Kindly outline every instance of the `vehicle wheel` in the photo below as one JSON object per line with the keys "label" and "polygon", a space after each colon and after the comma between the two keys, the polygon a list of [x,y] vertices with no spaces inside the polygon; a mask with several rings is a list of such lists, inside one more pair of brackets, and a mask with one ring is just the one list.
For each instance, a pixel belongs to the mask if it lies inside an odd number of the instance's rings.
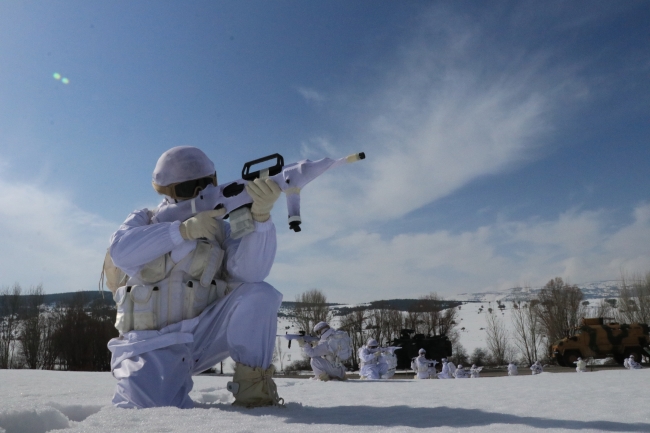
{"label": "vehicle wheel", "polygon": [[620,354],[615,354],[614,356],[613,354],[613,359],[614,359],[616,363],[620,364],[618,365],[623,365],[625,357],[624,355]]}
{"label": "vehicle wheel", "polygon": [[564,361],[563,356],[559,354],[556,354],[554,358],[559,366],[565,367],[567,366]]}
{"label": "vehicle wheel", "polygon": [[565,366],[569,367],[573,366],[575,361],[577,361],[578,357],[580,357],[580,352],[576,351],[566,351],[563,356],[563,359]]}

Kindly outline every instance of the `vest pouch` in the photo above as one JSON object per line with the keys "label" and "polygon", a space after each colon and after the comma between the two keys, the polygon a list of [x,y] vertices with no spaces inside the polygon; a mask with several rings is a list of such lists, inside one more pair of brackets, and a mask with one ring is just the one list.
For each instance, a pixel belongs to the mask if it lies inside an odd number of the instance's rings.
{"label": "vest pouch", "polygon": [[130,296],[133,303],[133,330],[150,330],[157,329],[158,303],[159,295],[160,291],[158,286],[150,285],[135,285],[131,287]]}
{"label": "vest pouch", "polygon": [[210,305],[214,302],[224,297],[228,292],[228,285],[225,281],[221,280],[212,280],[209,293],[208,305]]}
{"label": "vest pouch", "polygon": [[115,327],[121,334],[125,334],[133,329],[133,302],[130,295],[131,286],[121,286],[116,291],[113,297],[117,308]]}
{"label": "vest pouch", "polygon": [[184,301],[183,306],[184,308],[183,319],[191,319],[198,316],[208,305],[210,294],[210,287],[203,287],[198,280],[191,280],[186,283],[184,294]]}

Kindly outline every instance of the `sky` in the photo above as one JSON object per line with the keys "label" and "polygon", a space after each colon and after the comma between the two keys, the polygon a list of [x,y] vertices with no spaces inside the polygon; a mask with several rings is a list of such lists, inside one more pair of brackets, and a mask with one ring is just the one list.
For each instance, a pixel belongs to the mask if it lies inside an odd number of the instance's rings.
{"label": "sky", "polygon": [[577,284],[650,272],[650,116],[650,2],[534,1],[270,1],[110,1],[4,1],[0,6],[0,170],[0,287],[43,285],[46,293],[96,290],[110,236],[133,209],[154,208],[161,199],[151,187],[151,174],[159,156],[172,146],[197,145],[214,161],[220,183],[238,179],[244,162],[277,152],[288,162],[366,152],[365,161],[331,170],[302,190],[302,233],[288,231],[285,200],[279,199],[272,213],[278,232],[278,252],[269,281],[290,301],[303,291],[320,288],[332,302],[365,302],[378,299],[418,297],[433,292],[450,299],[457,293],[542,285],[556,276]]}

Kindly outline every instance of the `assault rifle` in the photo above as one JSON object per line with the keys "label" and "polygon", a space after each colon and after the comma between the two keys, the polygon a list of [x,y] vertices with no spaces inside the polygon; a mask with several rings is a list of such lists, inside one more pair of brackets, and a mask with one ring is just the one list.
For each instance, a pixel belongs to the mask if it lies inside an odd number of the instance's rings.
{"label": "assault rifle", "polygon": [[[316,161],[304,160],[284,166],[284,157],[277,153],[245,163],[242,170],[242,178],[236,181],[215,186],[209,185],[195,198],[175,203],[163,203],[156,211],[152,222],[172,222],[178,220],[182,221],[202,211],[225,208],[227,212],[223,218],[231,217],[231,237],[236,239],[251,231],[252,222],[248,208],[252,201],[245,188],[246,183],[257,178],[269,178],[275,181],[285,194],[287,203],[289,228],[297,232],[301,231],[300,202],[300,191],[310,182],[331,168],[365,159],[365,154],[361,152],[337,159],[324,158]],[[254,171],[251,171],[252,166],[275,160],[274,166]]]}
{"label": "assault rifle", "polygon": [[380,347],[376,350],[383,354],[387,354],[394,355],[394,352],[399,349],[402,349],[402,347],[396,346],[390,346],[388,347]]}
{"label": "assault rifle", "polygon": [[294,340],[302,339],[306,341],[307,342],[311,342],[318,341],[321,339],[318,337],[314,337],[310,335],[306,335],[305,331],[299,331],[299,334],[292,334],[278,335],[285,338],[289,341],[288,344],[288,348],[292,347],[291,346],[291,342]]}

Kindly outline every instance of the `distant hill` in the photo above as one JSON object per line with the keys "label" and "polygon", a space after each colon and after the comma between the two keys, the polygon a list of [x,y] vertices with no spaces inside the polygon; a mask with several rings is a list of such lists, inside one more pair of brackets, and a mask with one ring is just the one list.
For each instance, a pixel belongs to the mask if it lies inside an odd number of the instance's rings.
{"label": "distant hill", "polygon": [[[542,287],[528,288],[517,287],[498,291],[492,291],[472,293],[462,293],[454,296],[454,299],[462,301],[475,302],[508,301],[519,301],[517,300],[527,301],[534,297],[540,291]],[[601,281],[581,284],[575,284],[580,288],[584,295],[584,299],[592,299],[615,298],[619,296],[619,290],[620,281],[614,280]]]}

